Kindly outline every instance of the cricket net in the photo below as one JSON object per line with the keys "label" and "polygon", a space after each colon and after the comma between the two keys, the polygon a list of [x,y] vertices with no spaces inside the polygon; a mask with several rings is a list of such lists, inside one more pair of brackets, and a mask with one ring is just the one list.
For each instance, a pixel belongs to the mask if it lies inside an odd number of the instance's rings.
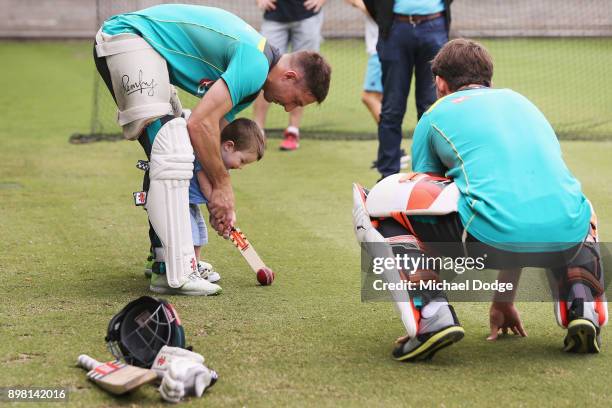
{"label": "cricket net", "polygon": [[[453,3],[451,37],[473,37],[485,44],[492,54],[495,62],[494,86],[511,88],[527,96],[542,110],[561,138],[584,139],[601,139],[612,138],[612,76],[609,68],[612,64],[612,2],[608,0],[566,0],[561,8],[557,0],[518,0],[511,2],[500,0],[462,0]],[[332,65],[332,84],[328,98],[321,106],[313,106],[306,109],[301,130],[306,137],[331,138],[376,138],[376,126],[360,101],[360,97],[367,58],[363,39],[364,19],[360,12],[341,0],[328,0],[323,9],[324,19],[322,52]],[[115,122],[116,108],[104,84],[96,73],[94,85],[93,112],[88,137],[97,138],[119,134],[119,129]],[[216,1],[183,1],[182,2],[221,7],[240,16],[256,28],[260,27],[262,15],[254,0]],[[155,0],[97,0],[96,12],[98,25],[111,15],[140,9],[161,3]],[[270,108],[266,125],[272,136],[287,125],[287,115],[278,105]],[[404,132],[410,134],[416,123],[414,100],[411,94],[404,122]],[[184,106],[191,107],[198,101],[195,97],[182,93],[181,98]],[[251,110],[247,109],[241,116],[251,117]]]}

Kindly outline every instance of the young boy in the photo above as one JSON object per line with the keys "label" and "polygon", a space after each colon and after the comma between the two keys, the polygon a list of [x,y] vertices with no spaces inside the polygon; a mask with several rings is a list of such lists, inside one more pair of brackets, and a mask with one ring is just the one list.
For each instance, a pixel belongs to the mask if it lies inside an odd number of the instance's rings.
{"label": "young boy", "polygon": [[[240,169],[245,165],[262,159],[265,147],[265,138],[262,131],[254,121],[244,118],[239,118],[227,125],[221,132],[221,157],[227,170]],[[220,280],[220,275],[213,269],[212,265],[201,260],[201,247],[208,242],[207,228],[199,208],[199,204],[207,204],[212,187],[197,158],[194,163],[194,176],[191,180],[189,191],[189,203],[195,256],[198,261],[198,269],[202,277],[213,283]]]}
{"label": "young boy", "polygon": [[[240,169],[245,165],[262,159],[265,147],[265,137],[262,131],[256,123],[250,119],[240,118],[227,125],[221,132],[221,157],[227,170]],[[201,249],[208,241],[208,234],[206,224],[199,208],[199,204],[207,204],[212,188],[211,184],[197,159],[194,162],[194,171],[189,188],[189,207],[193,242],[195,255],[198,262],[198,271],[201,277],[207,280],[210,284],[207,290],[207,295],[213,295],[221,292],[221,287],[213,283],[220,280],[220,275],[213,269],[212,265],[201,260]],[[155,291],[159,293],[168,293],[172,291],[166,284],[164,279],[152,279],[151,286],[155,286]],[[153,254],[150,254],[144,276],[151,278],[154,259]],[[184,114],[188,117],[190,112],[184,109]]]}

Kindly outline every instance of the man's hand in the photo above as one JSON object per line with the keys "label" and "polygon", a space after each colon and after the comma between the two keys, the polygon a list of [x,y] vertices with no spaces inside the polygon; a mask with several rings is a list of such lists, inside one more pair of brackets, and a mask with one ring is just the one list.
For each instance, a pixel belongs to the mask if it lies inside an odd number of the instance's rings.
{"label": "man's hand", "polygon": [[314,11],[315,13],[320,11],[320,10],[325,3],[326,0],[305,0],[304,2],[304,6],[307,10]]}
{"label": "man's hand", "polygon": [[262,10],[266,11],[275,10],[276,8],[276,0],[256,0],[257,7]]}
{"label": "man's hand", "polygon": [[209,200],[208,207],[210,215],[211,225],[219,234],[225,237],[228,236],[231,229],[234,225],[236,219],[234,205],[234,196],[231,184],[226,184],[213,187]]}
{"label": "man's hand", "polygon": [[220,127],[224,122],[223,117],[233,106],[229,90],[224,80],[219,79],[215,83],[194,108],[188,122],[188,128],[192,146],[212,189],[210,194],[208,208],[212,218],[216,219],[215,229],[221,234],[232,226],[235,220],[234,209],[234,197],[229,174],[222,161],[220,145]]}
{"label": "man's hand", "polygon": [[231,232],[233,228],[232,227],[235,223],[235,213],[234,216],[234,222],[231,226],[227,225],[224,221],[220,219],[216,219],[211,216],[210,215],[209,221],[212,227],[217,231],[218,235],[223,237],[225,239],[229,239]]}
{"label": "man's hand", "polygon": [[486,339],[490,341],[495,341],[498,337],[499,331],[502,330],[503,334],[507,334],[509,328],[515,335],[519,335],[523,337],[527,337],[527,334],[523,327],[518,310],[516,308],[512,302],[497,302],[493,301],[491,305],[490,312],[490,328],[491,330],[490,334]]}

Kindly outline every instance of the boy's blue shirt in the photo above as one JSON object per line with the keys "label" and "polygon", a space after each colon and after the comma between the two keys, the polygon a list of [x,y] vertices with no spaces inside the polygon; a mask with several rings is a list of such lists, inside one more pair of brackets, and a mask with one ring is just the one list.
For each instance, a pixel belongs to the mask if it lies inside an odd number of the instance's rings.
{"label": "boy's blue shirt", "polygon": [[200,189],[200,186],[197,177],[197,172],[203,169],[197,159],[194,162],[194,167],[193,176],[190,182],[189,189],[189,204],[208,204],[208,199],[204,195]]}

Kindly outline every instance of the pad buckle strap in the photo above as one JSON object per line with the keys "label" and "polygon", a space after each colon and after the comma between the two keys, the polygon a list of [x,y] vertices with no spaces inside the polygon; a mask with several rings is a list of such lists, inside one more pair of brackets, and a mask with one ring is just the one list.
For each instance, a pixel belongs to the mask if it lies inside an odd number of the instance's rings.
{"label": "pad buckle strap", "polygon": [[137,106],[123,111],[118,111],[118,124],[121,126],[128,124],[140,119],[149,118],[153,119],[168,115],[174,116],[174,112],[171,104],[169,103],[156,103]]}
{"label": "pad buckle strap", "polygon": [[[97,57],[103,57],[145,49],[153,49],[143,38],[134,35],[126,39],[111,41],[104,41],[103,36],[97,36],[98,45],[95,45]],[[101,37],[103,42],[99,42]]]}
{"label": "pad buckle strap", "polygon": [[432,270],[426,270],[420,269],[415,271],[409,272],[401,271],[400,274],[402,276],[403,280],[415,283],[432,281],[437,282],[439,279],[438,273]]}
{"label": "pad buckle strap", "polygon": [[149,162],[144,160],[138,160],[136,166],[139,170],[146,171],[148,171],[150,167]]}
{"label": "pad buckle strap", "polygon": [[580,283],[586,284],[588,286],[595,292],[595,296],[601,296],[604,292],[605,289],[602,285],[597,276],[581,267],[569,267],[567,274],[567,279],[569,284]]}
{"label": "pad buckle strap", "polygon": [[133,192],[133,194],[134,202],[135,206],[142,206],[146,205],[147,193],[146,191],[139,191],[137,192]]}

